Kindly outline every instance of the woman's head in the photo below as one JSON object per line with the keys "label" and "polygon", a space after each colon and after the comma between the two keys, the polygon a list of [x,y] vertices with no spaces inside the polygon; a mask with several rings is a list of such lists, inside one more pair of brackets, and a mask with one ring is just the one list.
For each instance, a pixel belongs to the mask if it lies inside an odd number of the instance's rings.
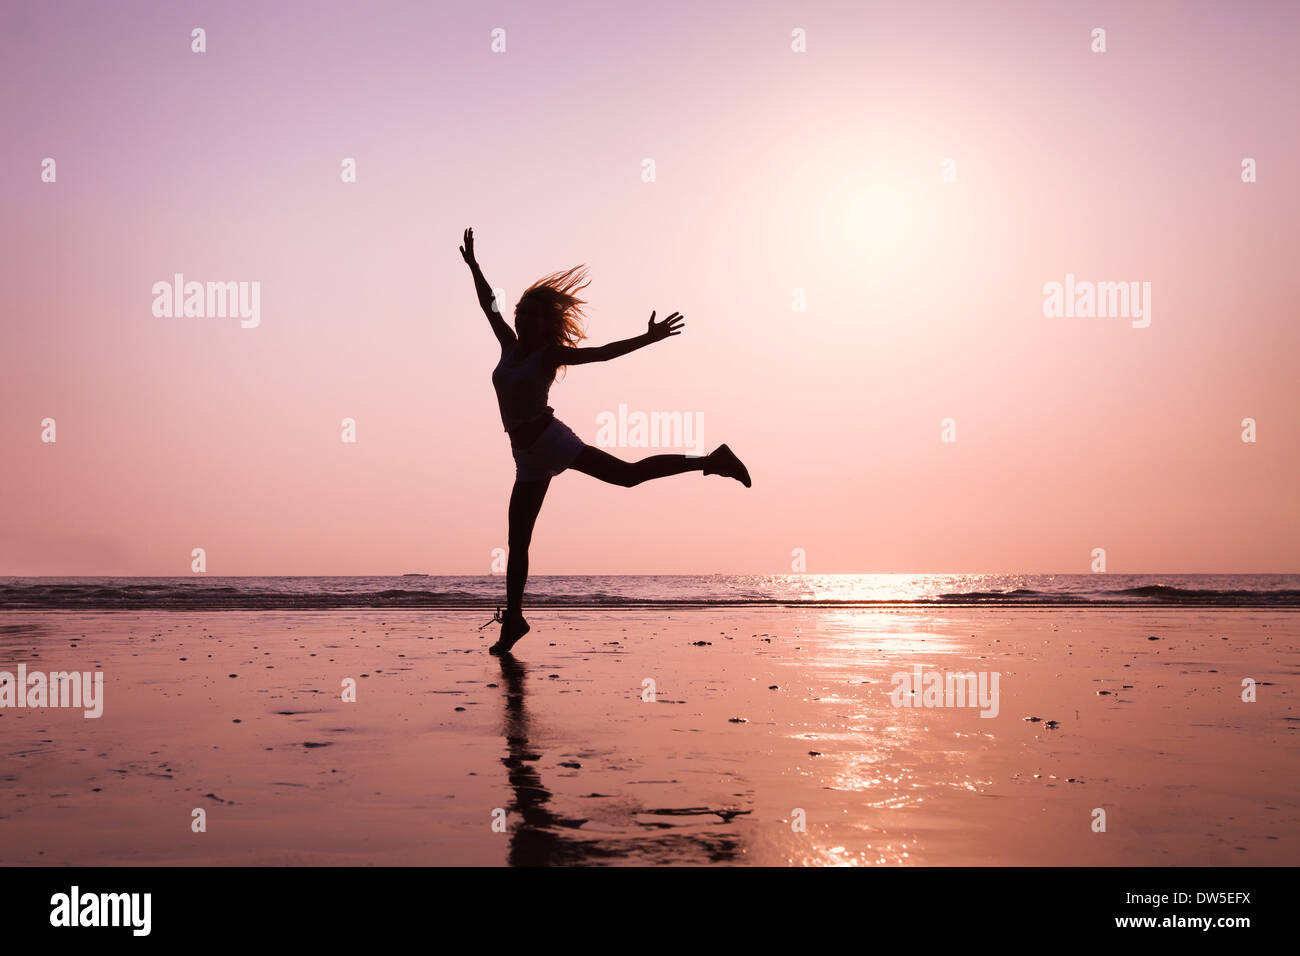
{"label": "woman's head", "polygon": [[539,280],[525,291],[515,307],[515,328],[521,345],[530,350],[543,345],[572,346],[585,337],[582,308],[586,302],[574,295],[588,284],[585,266],[578,266],[567,270],[554,273]]}

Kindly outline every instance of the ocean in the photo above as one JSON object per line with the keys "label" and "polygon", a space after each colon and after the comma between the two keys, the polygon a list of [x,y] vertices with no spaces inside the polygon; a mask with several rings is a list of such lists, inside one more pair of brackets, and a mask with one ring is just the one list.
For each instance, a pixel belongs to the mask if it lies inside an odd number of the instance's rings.
{"label": "ocean", "polygon": [[[1300,608],[1300,574],[1103,574],[882,574],[682,575],[538,575],[529,578],[526,605],[582,608],[752,606],[1040,606]],[[0,608],[234,610],[247,609],[416,608],[491,608],[504,603],[504,575],[406,575],[394,576],[298,577],[0,577]]]}

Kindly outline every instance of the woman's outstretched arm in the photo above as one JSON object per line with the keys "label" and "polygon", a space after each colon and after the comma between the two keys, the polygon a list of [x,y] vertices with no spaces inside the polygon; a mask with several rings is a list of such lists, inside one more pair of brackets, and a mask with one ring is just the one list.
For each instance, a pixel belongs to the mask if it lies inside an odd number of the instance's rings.
{"label": "woman's outstretched arm", "polygon": [[636,337],[610,343],[602,346],[582,348],[574,347],[556,347],[554,351],[556,365],[573,365],[607,361],[621,356],[674,335],[680,334],[685,318],[676,312],[660,322],[655,322],[655,312],[652,312],[646,333]]}
{"label": "woman's outstretched arm", "polygon": [[464,245],[459,248],[466,263],[470,266],[480,306],[488,319],[493,331],[503,348],[514,345],[516,341],[515,333],[503,319],[495,302],[495,297],[491,287],[485,278],[476,260],[473,244],[474,240],[472,228],[466,228],[463,238]]}

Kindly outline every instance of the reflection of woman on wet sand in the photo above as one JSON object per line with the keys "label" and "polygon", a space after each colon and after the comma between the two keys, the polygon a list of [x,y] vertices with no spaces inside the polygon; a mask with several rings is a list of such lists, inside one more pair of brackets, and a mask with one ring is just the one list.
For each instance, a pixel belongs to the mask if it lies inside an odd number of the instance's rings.
{"label": "reflection of woman on wet sand", "polygon": [[[643,816],[672,820],[713,818],[724,824],[747,811],[698,808],[645,810],[624,797],[608,798],[604,816],[614,820],[637,821],[621,835],[638,839],[608,839],[606,831],[584,831],[587,818],[566,816],[554,809],[555,795],[543,783],[539,768],[545,763],[544,756],[530,741],[530,722],[525,702],[527,672],[524,665],[508,651],[499,655],[504,697],[503,729],[508,753],[503,759],[512,796],[507,815],[510,838],[507,863],[512,866],[568,865],[617,861],[666,862],[692,861],[722,863],[740,860],[744,852],[737,833],[730,828],[707,826],[702,828],[644,825]],[[601,795],[588,792],[589,800]]]}
{"label": "reflection of woman on wet sand", "polygon": [[631,487],[648,480],[694,471],[734,478],[749,488],[751,481],[746,468],[725,443],[703,458],[662,453],[629,463],[586,444],[558,419],[547,404],[549,389],[559,369],[572,365],[607,361],[680,333],[684,320],[677,312],[658,322],[652,311],[645,334],[591,349],[575,347],[584,336],[581,322],[583,301],[574,295],[587,284],[583,266],[546,276],[526,290],[515,307],[514,330],[501,317],[492,291],[475,258],[472,229],[466,229],[461,254],[471,270],[480,304],[502,349],[492,377],[503,422],[510,439],[516,466],[516,481],[510,498],[506,611],[493,619],[501,623],[500,637],[491,649],[495,653],[508,652],[530,629],[521,612],[531,535],[551,478],[569,467],[611,484]]}
{"label": "reflection of woman on wet sand", "polygon": [[588,856],[582,844],[563,840],[554,827],[578,828],[585,820],[564,820],[552,813],[548,806],[553,796],[543,785],[536,766],[541,755],[530,751],[528,737],[528,719],[524,704],[526,669],[514,656],[504,652],[501,656],[501,669],[505,687],[505,728],[508,756],[503,758],[514,797],[508,812],[519,817],[521,822],[512,827],[508,863],[513,866],[549,865],[581,862]]}

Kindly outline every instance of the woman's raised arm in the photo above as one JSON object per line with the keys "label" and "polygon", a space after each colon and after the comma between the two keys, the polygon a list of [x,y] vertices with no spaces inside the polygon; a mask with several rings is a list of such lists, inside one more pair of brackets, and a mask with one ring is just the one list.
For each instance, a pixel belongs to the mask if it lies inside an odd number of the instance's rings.
{"label": "woman's raised arm", "polygon": [[501,316],[491,287],[483,275],[475,256],[473,231],[471,227],[464,231],[463,244],[460,248],[461,255],[471,269],[480,306],[488,319],[493,331],[503,348],[513,346],[517,340],[514,332]]}

